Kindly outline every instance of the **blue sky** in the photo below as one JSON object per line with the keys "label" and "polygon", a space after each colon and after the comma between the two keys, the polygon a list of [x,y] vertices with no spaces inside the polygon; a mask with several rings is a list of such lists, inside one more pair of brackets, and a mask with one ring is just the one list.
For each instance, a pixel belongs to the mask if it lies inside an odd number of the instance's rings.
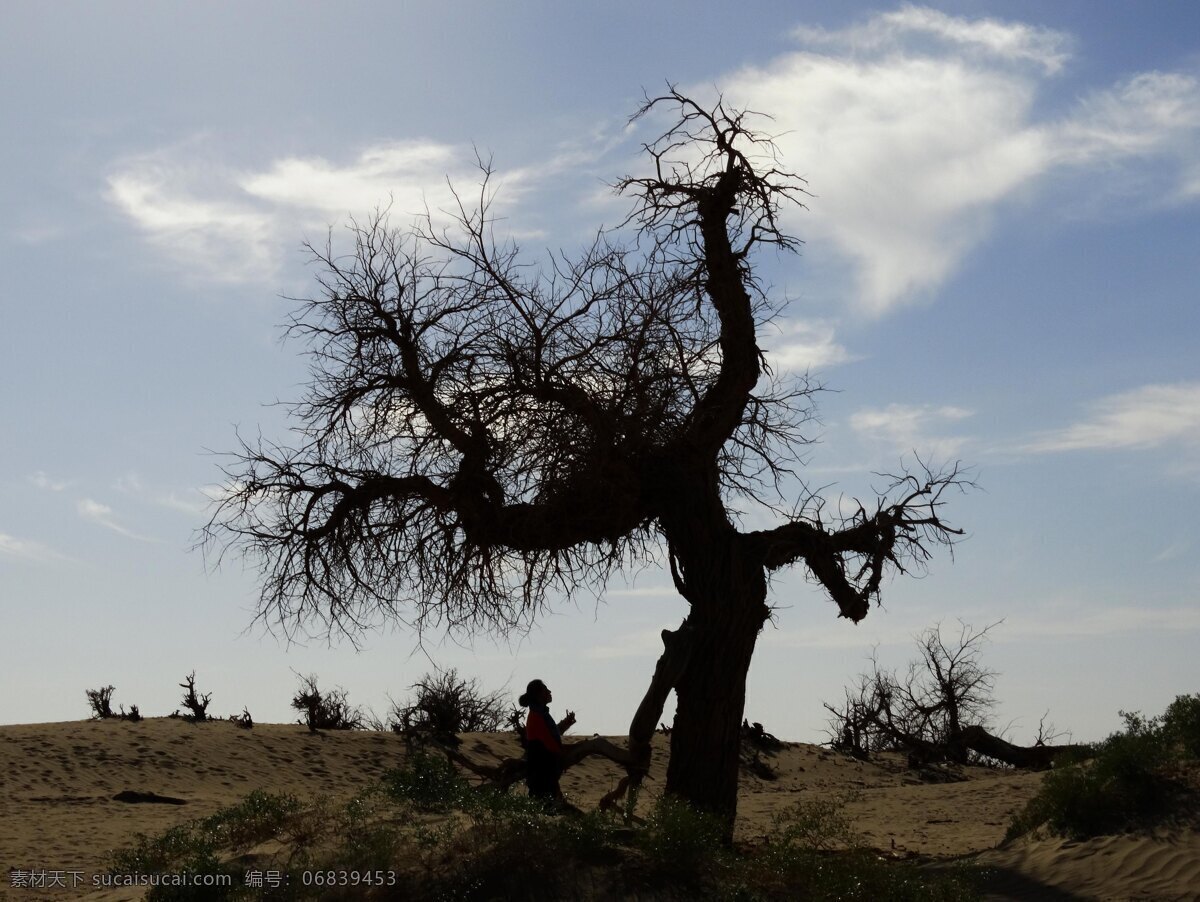
{"label": "blue sky", "polygon": [[1026,741],[1042,715],[1087,740],[1118,727],[1117,709],[1160,710],[1175,694],[1200,690],[1200,525],[1200,252],[1200,8],[1189,2],[942,3],[933,6],[795,3],[691,4],[408,3],[264,4],[7,4],[0,16],[0,264],[3,272],[0,374],[0,603],[5,637],[0,659],[0,723],[84,718],[84,689],[114,683],[117,700],[160,715],[178,706],[178,682],[193,669],[219,711],[285,721],[297,673],[314,673],[380,712],[435,663],[518,692],[531,677],[545,678],[585,732],[623,732],[654,667],[660,628],[677,624],[684,610],[664,574],[650,569],[588,601],[556,607],[523,641],[458,643],[396,630],[362,636],[361,649],[315,641],[295,646],[253,627],[256,575],[233,558],[214,570],[192,546],[234,429],[283,438],[287,420],[271,400],[296,398],[306,364],[277,328],[312,279],[299,245],[390,199],[394,218],[446,204],[446,180],[471,186],[475,146],[495,161],[501,228],[533,254],[576,247],[623,212],[604,182],[635,169],[648,128],[625,125],[641,96],[670,82],[770,114],[782,155],[815,195],[786,224],[805,241],[801,256],[760,260],[775,296],[791,299],[780,328],[761,337],[778,368],[815,372],[827,387],[805,477],[831,500],[869,493],[873,476],[915,456],[973,464],[981,490],[953,500],[952,518],[970,533],[951,559],[938,555],[924,578],[887,585],[884,606],[855,628],[796,571],[775,581],[776,622],[763,634],[750,678],[747,714],[788,739],[820,739],[824,700],[836,700],[876,644],[885,664],[906,661],[914,633],[936,622],[996,626],[984,660],[998,671],[996,723]]}

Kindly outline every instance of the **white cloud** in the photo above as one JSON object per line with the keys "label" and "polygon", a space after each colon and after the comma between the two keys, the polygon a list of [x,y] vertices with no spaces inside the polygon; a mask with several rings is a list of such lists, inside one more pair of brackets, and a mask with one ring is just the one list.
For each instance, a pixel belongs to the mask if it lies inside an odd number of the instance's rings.
{"label": "white cloud", "polygon": [[22,539],[5,533],[0,533],[0,556],[5,556],[33,562],[61,561],[67,558],[45,545],[35,541]]}
{"label": "white cloud", "polygon": [[1195,78],[1177,73],[1143,73],[1086,97],[1067,112],[1040,118],[1036,111],[1048,76],[1065,64],[1069,40],[1062,34],[1017,23],[959,18],[931,9],[908,6],[841,31],[799,30],[797,36],[808,48],[719,79],[731,103],[770,113],[783,159],[807,178],[815,197],[797,230],[813,243],[824,240],[853,264],[857,278],[853,297],[859,309],[874,315],[925,297],[940,286],[987,235],[993,217],[1003,203],[1029,196],[1029,187],[1065,166],[1109,173],[1099,184],[1118,190],[1112,167],[1140,164],[1175,201],[1200,193],[1200,86]]}
{"label": "white cloud", "polygon": [[1179,199],[1185,201],[1194,198],[1200,197],[1200,161],[1194,161],[1189,167],[1180,184]]}
{"label": "white cloud", "polygon": [[[815,198],[802,222],[790,227],[819,249],[822,259],[838,258],[852,265],[856,283],[845,290],[859,310],[874,315],[930,297],[988,235],[993,219],[1004,204],[1035,197],[1033,189],[1065,170],[1098,174],[1086,182],[1089,196],[1148,180],[1156,200],[1184,201],[1200,196],[1200,82],[1179,72],[1143,72],[1052,108],[1045,89],[1070,58],[1071,37],[1021,22],[955,16],[911,4],[838,31],[804,28],[794,31],[803,48],[761,65],[715,76],[731,103],[770,113],[784,163],[807,177]],[[212,279],[271,279],[303,233],[390,204],[398,217],[453,207],[446,177],[472,195],[477,180],[472,149],[425,138],[388,140],[349,155],[287,156],[238,172],[203,159],[221,159],[192,145],[126,162],[109,180],[108,197],[162,250]],[[595,133],[495,176],[504,203],[542,186],[559,216],[564,202],[557,177],[568,172],[577,203],[594,189],[588,164],[605,154],[623,130],[603,125]],[[796,355],[841,353],[832,347],[799,347]]]}
{"label": "white cloud", "polygon": [[35,224],[9,231],[11,236],[21,243],[33,246],[37,246],[60,240],[67,236],[68,230],[60,225],[52,224]]}
{"label": "white cloud", "polygon": [[1070,56],[1071,37],[1054,30],[992,19],[969,21],[930,8],[906,5],[896,11],[877,15],[863,23],[833,32],[818,28],[800,27],[793,33],[807,44],[828,44],[848,49],[877,51],[898,49],[903,38],[922,35],[938,39],[972,53],[984,52],[998,59],[1037,64],[1048,73],[1058,72]]}
{"label": "white cloud", "polygon": [[1200,382],[1145,386],[1097,400],[1090,404],[1091,413],[1088,417],[1062,429],[1046,433],[1026,445],[1023,450],[1034,452],[1054,452],[1099,449],[1108,450],[1157,448],[1169,444],[1182,444],[1193,450],[1200,450]]}
{"label": "white cloud", "polygon": [[1178,541],[1171,544],[1158,553],[1151,559],[1153,563],[1162,563],[1179,557],[1189,550],[1191,543],[1188,541]]}
{"label": "white cloud", "polygon": [[[873,621],[869,616],[865,627],[836,618],[836,609],[831,604],[826,612],[827,618],[817,620],[816,625],[802,628],[784,628],[764,632],[759,641],[761,646],[795,649],[868,649],[873,646],[910,645],[913,640],[914,630],[899,624],[891,623],[885,625]],[[883,612],[873,612],[877,618]]]}
{"label": "white cloud", "polygon": [[242,282],[268,279],[275,274],[278,259],[277,237],[272,216],[240,199],[213,199],[205,197],[203,191],[189,184],[190,167],[178,166],[160,158],[132,162],[108,179],[107,198],[136,224],[149,242],[171,258],[210,279],[223,282]]}
{"label": "white cloud", "polygon": [[836,341],[833,326],[825,322],[791,320],[774,322],[768,325],[760,343],[765,345],[768,364],[777,372],[806,372],[840,364],[857,359],[842,345]]}
{"label": "white cloud", "polygon": [[663,653],[663,644],[661,636],[662,626],[627,633],[619,637],[613,642],[588,648],[584,653],[587,658],[598,660],[607,660],[631,657],[654,660]]}
{"label": "white cloud", "polygon": [[69,484],[68,482],[51,478],[43,471],[38,471],[27,478],[30,483],[36,487],[45,490],[56,492],[61,492],[67,488]]}
{"label": "white cloud", "polygon": [[368,148],[348,164],[338,165],[321,158],[286,158],[273,163],[263,172],[249,175],[239,179],[239,187],[247,194],[278,207],[292,207],[316,212],[339,220],[349,215],[361,215],[378,207],[391,205],[397,215],[408,219],[423,214],[427,203],[433,209],[450,206],[452,198],[446,181],[468,186],[478,179],[478,170],[463,166],[471,157],[464,149],[433,142],[411,141]]}
{"label": "white cloud", "polygon": [[1084,99],[1076,112],[1059,126],[1054,136],[1054,149],[1059,161],[1075,164],[1105,163],[1143,155],[1173,154],[1191,157],[1192,163],[1197,161],[1194,143],[1200,123],[1200,88],[1195,78],[1175,73],[1150,72],[1137,75],[1111,89],[1098,92]]}
{"label": "white cloud", "polygon": [[[224,166],[197,142],[127,160],[108,179],[107,198],[139,227],[149,241],[174,260],[207,279],[231,282],[265,281],[276,277],[285,252],[296,247],[306,231],[320,231],[351,216],[365,217],[377,209],[390,208],[401,226],[428,211],[437,221],[443,211],[454,214],[458,208],[450,185],[463,192],[468,211],[476,201],[481,174],[472,149],[428,141],[399,141],[366,148],[346,163],[337,163],[321,157],[286,157],[268,163],[260,171],[236,172]],[[492,175],[488,194],[510,204],[527,184],[530,170],[514,169]],[[572,155],[553,157],[539,173],[565,165]]]}
{"label": "white cloud", "polygon": [[[1200,609],[1193,607],[1149,607],[1083,605],[1050,601],[1038,612],[1007,613],[999,626],[988,633],[989,640],[1000,644],[1033,640],[1088,639],[1130,635],[1137,632],[1185,632],[1200,631]],[[760,639],[760,645],[787,648],[823,649],[866,649],[875,645],[883,647],[911,646],[914,638],[923,628],[910,610],[905,615],[876,619],[874,611],[862,624],[852,627],[840,621],[820,622],[808,627],[766,631]]]}
{"label": "white cloud", "polygon": [[612,590],[607,590],[603,593],[605,598],[647,598],[678,597],[678,590],[672,586],[660,586],[656,587],[648,587]]}
{"label": "white cloud", "polygon": [[138,534],[121,525],[114,517],[114,510],[108,506],[89,498],[83,498],[77,504],[77,511],[82,518],[126,537],[144,542],[157,542],[158,540]]}
{"label": "white cloud", "polygon": [[189,515],[200,515],[206,512],[210,506],[210,502],[202,491],[193,490],[182,493],[172,491],[156,494],[152,500],[160,506]]}
{"label": "white cloud", "polygon": [[149,503],[193,516],[197,516],[205,512],[211,505],[211,500],[205,490],[195,489],[180,491],[148,487],[136,473],[130,473],[118,478],[113,486],[116,490]]}
{"label": "white cloud", "polygon": [[923,460],[944,461],[957,457],[969,438],[963,436],[949,436],[933,434],[944,424],[959,421],[972,416],[972,412],[963,408],[947,405],[940,406],[891,404],[884,408],[865,408],[853,414],[850,419],[850,427],[862,437],[901,453],[916,452]]}

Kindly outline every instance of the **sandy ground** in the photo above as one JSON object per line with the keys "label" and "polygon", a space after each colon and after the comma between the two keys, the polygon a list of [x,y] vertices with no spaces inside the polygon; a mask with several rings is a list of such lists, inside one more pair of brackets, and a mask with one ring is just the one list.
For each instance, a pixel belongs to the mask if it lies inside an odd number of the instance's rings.
{"label": "sandy ground", "polygon": [[[405,746],[395,735],[364,732],[311,734],[298,725],[258,725],[246,731],[224,722],[196,725],[173,719],[151,719],[136,724],[117,721],[0,726],[0,899],[85,898],[113,900],[139,897],[126,890],[93,890],[92,877],[102,872],[109,852],[131,844],[138,833],[153,834],[237,802],[253,789],[344,799],[402,760]],[[1038,788],[1040,775],[967,768],[960,782],[926,782],[905,769],[899,760],[863,763],[815,746],[796,744],[765,758],[778,777],[772,781],[743,775],[736,836],[748,841],[767,832],[773,816],[798,800],[857,795],[845,810],[858,830],[883,854],[953,859],[969,855],[997,870],[992,899],[1200,899],[1200,833],[1192,831],[1101,838],[1089,841],[1025,840],[1001,846],[1008,820]],[[594,807],[601,796],[615,786],[622,772],[604,759],[590,759],[564,775],[563,790],[580,807]],[[462,751],[484,763],[520,753],[512,735],[480,734],[465,737]],[[126,790],[181,799],[187,804],[128,803],[112,798]],[[656,737],[656,766],[647,790],[660,788],[667,750],[665,737]],[[31,872],[45,873],[39,882],[67,884],[52,892],[12,885]]]}

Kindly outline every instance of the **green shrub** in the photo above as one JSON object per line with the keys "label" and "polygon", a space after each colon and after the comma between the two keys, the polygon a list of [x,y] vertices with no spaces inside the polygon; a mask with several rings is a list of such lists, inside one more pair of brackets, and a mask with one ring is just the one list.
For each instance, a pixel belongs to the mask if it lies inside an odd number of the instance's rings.
{"label": "green shrub", "polygon": [[273,794],[255,789],[239,803],[228,807],[201,821],[200,829],[212,835],[214,844],[236,850],[242,850],[278,835],[291,818],[302,808],[300,803],[294,796]]}
{"label": "green shrub", "polygon": [[622,826],[611,812],[599,811],[590,811],[580,815],[555,819],[551,822],[557,835],[556,845],[571,855],[588,860],[607,859],[621,832]]}
{"label": "green shrub", "polygon": [[237,804],[223,809],[209,816],[172,828],[154,839],[140,834],[132,848],[114,854],[109,863],[109,873],[116,874],[229,875],[229,886],[207,886],[161,885],[152,887],[146,898],[158,902],[231,898],[244,892],[244,869],[220,860],[221,850],[242,850],[277,835],[302,807],[294,797],[254,791]]}
{"label": "green shrub", "polygon": [[379,793],[368,791],[355,797],[346,805],[342,830],[342,847],[338,857],[340,869],[362,871],[389,870],[394,862],[400,843],[400,837],[394,829],[377,821],[379,810],[376,803]]}
{"label": "green shrub", "polygon": [[748,900],[787,898],[803,898],[807,900],[965,900],[979,897],[968,870],[929,871],[911,863],[886,861],[867,848],[843,813],[844,805],[857,797],[851,795],[839,798],[802,801],[776,816],[763,845],[738,863],[736,876],[726,881],[726,897]]}
{"label": "green shrub", "polygon": [[1178,789],[1167,772],[1171,764],[1189,751],[1200,726],[1200,697],[1179,696],[1162,718],[1147,718],[1136,712],[1120,712],[1126,727],[1094,747],[1092,759],[1058,766],[1046,776],[1038,793],[1014,819],[1006,834],[1010,839],[1042,826],[1054,834],[1077,838],[1103,835],[1158,821],[1169,815]]}
{"label": "green shrub", "polygon": [[355,899],[371,895],[363,887],[294,886],[286,891],[243,886],[244,861],[227,861],[231,853],[277,836],[287,844],[287,860],[272,867],[329,871],[397,871],[397,882],[388,898],[465,899],[524,898],[532,885],[552,898],[571,895],[585,885],[601,896],[619,898],[641,891],[687,892],[701,898],[752,900],[782,898],[932,900],[975,898],[969,882],[957,874],[933,873],[913,865],[886,861],[864,849],[841,810],[846,799],[800,803],[777,817],[768,841],[756,850],[739,850],[724,843],[724,822],[673,797],[658,801],[642,828],[632,828],[610,812],[550,814],[538,799],[492,791],[472,791],[443,755],[417,750],[378,785],[360,793],[343,806],[321,801],[302,803],[290,796],[257,792],[211,816],[171,829],[153,840],[141,836],[135,847],[113,858],[114,872],[229,874],[230,887],[156,887],[149,896],[154,900],[242,898]]}
{"label": "green shrub", "polygon": [[771,831],[768,835],[768,846],[798,848],[808,851],[829,851],[855,848],[862,845],[862,840],[843,813],[844,806],[857,799],[857,795],[847,795],[834,799],[804,800],[793,805],[773,818]]}
{"label": "green shrub", "polygon": [[384,791],[392,800],[409,802],[422,811],[446,811],[461,804],[470,793],[468,782],[459,775],[453,764],[441,754],[416,747],[412,750],[401,767],[386,772],[382,780]]}
{"label": "green shrub", "polygon": [[1200,759],[1200,694],[1194,695],[1179,695],[1167,708],[1162,719],[1162,726],[1165,736],[1177,745],[1184,756],[1191,759]]}
{"label": "green shrub", "polygon": [[155,838],[138,833],[133,847],[114,853],[110,858],[108,871],[115,874],[139,874],[162,873],[172,870],[176,863],[193,857],[211,855],[215,852],[211,836],[197,834],[194,822],[171,828]]}
{"label": "green shrub", "polygon": [[638,842],[654,871],[666,877],[691,881],[716,872],[725,862],[729,853],[724,841],[726,824],[714,814],[696,809],[681,799],[671,796],[662,796],[646,818],[644,829],[638,835]]}
{"label": "green shrub", "polygon": [[109,864],[109,873],[113,875],[151,874],[192,875],[228,875],[230,886],[157,885],[152,887],[145,898],[154,902],[183,902],[189,900],[222,899],[229,898],[241,888],[243,872],[219,861],[215,832],[204,827],[202,822],[192,822],[170,829],[158,837],[152,839],[140,833],[133,848],[112,855]]}

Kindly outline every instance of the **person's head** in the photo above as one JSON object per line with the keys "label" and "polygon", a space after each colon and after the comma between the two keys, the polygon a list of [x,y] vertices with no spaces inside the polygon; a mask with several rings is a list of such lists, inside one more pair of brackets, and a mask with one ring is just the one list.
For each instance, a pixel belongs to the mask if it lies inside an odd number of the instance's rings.
{"label": "person's head", "polygon": [[526,692],[519,698],[519,702],[524,708],[534,704],[546,705],[552,701],[552,693],[542,680],[535,679],[529,682]]}

